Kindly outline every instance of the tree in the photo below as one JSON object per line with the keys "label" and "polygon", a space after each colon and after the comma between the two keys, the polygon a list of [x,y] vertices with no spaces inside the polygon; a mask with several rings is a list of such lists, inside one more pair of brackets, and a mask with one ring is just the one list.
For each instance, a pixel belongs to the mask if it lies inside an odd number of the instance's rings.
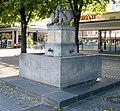
{"label": "tree", "polygon": [[16,22],[20,22],[21,24],[22,41],[21,49],[21,53],[25,53],[27,52],[26,49],[26,32],[27,26],[29,22],[29,21],[41,19],[40,18],[42,19],[50,15],[55,8],[58,2],[57,0],[1,0],[0,5],[0,19],[1,23],[8,24],[14,24]]}
{"label": "tree", "polygon": [[73,12],[75,18],[74,19],[74,24],[76,28],[75,35],[75,40],[77,47],[77,51],[79,54],[79,47],[78,40],[79,42],[78,38],[79,24],[80,18],[82,11],[89,11],[97,13],[104,12],[105,12],[106,7],[108,3],[108,0],[68,0],[66,1],[70,4],[72,12]]}

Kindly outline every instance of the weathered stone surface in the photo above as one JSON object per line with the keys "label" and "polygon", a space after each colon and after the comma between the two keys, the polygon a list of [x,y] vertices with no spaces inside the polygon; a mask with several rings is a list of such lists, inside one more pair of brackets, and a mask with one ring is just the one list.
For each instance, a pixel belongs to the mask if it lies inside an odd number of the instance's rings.
{"label": "weathered stone surface", "polygon": [[[58,44],[52,43],[48,43],[47,45],[46,43],[45,49],[46,47],[45,52],[45,54],[51,56],[64,56],[62,55],[66,56],[75,55],[77,51],[76,45],[73,43],[74,44],[70,43],[63,43],[65,44],[61,43],[63,44],[57,43]],[[47,51],[50,49],[54,50],[52,51]]]}
{"label": "weathered stone surface", "polygon": [[55,56],[57,57],[52,57],[43,55],[27,54],[21,54],[19,60],[20,73],[20,77],[24,77],[25,78],[43,83],[57,87],[61,89],[66,87],[84,82],[91,80],[95,80],[97,78],[101,76],[101,57],[98,55],[93,55],[89,56],[85,55],[77,56],[61,57]]}
{"label": "weathered stone surface", "polygon": [[45,55],[58,56],[66,56],[73,55],[77,53],[77,50],[75,42],[75,27],[73,27],[66,25],[55,25],[51,26],[48,26],[48,41],[45,47]]}
{"label": "weathered stone surface", "polygon": [[48,29],[48,43],[75,43],[75,29],[76,28],[65,25],[55,25],[53,26],[49,26]]}

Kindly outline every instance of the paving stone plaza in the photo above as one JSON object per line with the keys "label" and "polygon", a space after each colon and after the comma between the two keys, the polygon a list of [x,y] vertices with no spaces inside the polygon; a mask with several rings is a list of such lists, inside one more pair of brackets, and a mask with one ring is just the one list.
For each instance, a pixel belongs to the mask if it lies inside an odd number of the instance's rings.
{"label": "paving stone plaza", "polygon": [[14,111],[23,111],[27,109],[31,109],[35,107],[36,106],[40,105],[41,103],[41,101],[36,98],[30,96],[22,93],[16,90],[15,90],[12,88],[8,86],[1,84],[0,85],[0,111],[11,111],[9,110]]}
{"label": "paving stone plaza", "polygon": [[[0,84],[0,111],[55,111],[55,109],[54,108],[47,105],[46,105],[38,99],[36,97],[32,96],[29,95],[8,86],[1,83]],[[63,108],[64,111],[119,111],[120,107],[120,87],[115,87],[117,88],[106,90],[108,91],[103,92],[93,96],[80,101],[80,102],[73,104]],[[118,55],[115,57],[103,57],[102,62],[102,72],[103,76],[119,79],[120,79],[120,68],[119,70],[120,62],[120,58]],[[0,57],[0,76],[1,78],[10,76],[14,76],[18,75],[19,71],[18,63],[18,57],[20,56],[11,56],[9,57]]]}

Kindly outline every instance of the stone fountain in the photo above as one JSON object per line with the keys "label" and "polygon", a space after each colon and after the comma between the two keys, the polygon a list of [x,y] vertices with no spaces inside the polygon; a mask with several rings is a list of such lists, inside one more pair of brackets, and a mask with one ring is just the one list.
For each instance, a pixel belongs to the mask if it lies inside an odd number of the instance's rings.
{"label": "stone fountain", "polygon": [[52,21],[48,26],[48,41],[46,45],[45,46],[45,53],[44,55],[34,54],[21,54],[20,57],[19,62],[20,72],[19,76],[28,79],[43,83],[52,86],[56,87],[59,89],[63,89],[69,87],[74,87],[74,85],[85,83],[89,81],[94,81],[99,77],[101,76],[101,68],[102,70],[101,63],[101,57],[98,55],[85,55],[77,54],[77,48],[75,42],[75,27],[70,26],[70,23],[73,18],[73,15],[68,6],[67,6],[65,11],[63,13],[61,10],[60,4],[56,9],[56,13],[52,13]]}

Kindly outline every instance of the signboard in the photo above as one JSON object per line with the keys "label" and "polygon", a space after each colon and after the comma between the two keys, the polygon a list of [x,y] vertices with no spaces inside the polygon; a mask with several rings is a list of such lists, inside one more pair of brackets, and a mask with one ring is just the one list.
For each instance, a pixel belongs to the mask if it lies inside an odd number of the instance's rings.
{"label": "signboard", "polygon": [[96,15],[84,15],[86,16],[82,16],[81,15],[80,20],[87,20],[96,19]]}

